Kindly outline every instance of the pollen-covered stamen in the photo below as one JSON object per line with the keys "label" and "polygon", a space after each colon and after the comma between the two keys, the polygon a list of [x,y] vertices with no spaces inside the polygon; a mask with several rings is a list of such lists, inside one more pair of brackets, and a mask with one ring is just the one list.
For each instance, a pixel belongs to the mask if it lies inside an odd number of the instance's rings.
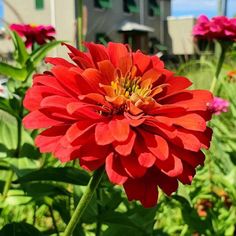
{"label": "pollen-covered stamen", "polygon": [[114,90],[114,91],[117,96],[122,95],[126,98],[130,98],[130,96],[134,93],[138,93],[142,90],[141,89],[140,85],[141,77],[137,77],[133,79],[129,78],[129,75],[127,79],[127,77],[119,77],[114,81],[111,82],[111,86]]}
{"label": "pollen-covered stamen", "polygon": [[143,83],[142,78],[141,76],[135,76],[135,74],[132,70],[128,72],[127,73],[125,76],[121,75],[121,73],[117,73],[116,79],[115,80],[111,82],[111,86],[114,92],[115,96],[121,96],[125,98],[126,99],[130,99],[132,102],[134,98],[140,97],[144,98],[150,95],[150,94],[152,90],[152,84],[149,84],[147,87],[145,83]]}
{"label": "pollen-covered stamen", "polygon": [[[154,107],[157,105],[154,98],[155,96],[163,91],[163,87],[169,86],[166,84],[157,84],[156,82],[161,75],[154,70],[148,72],[143,75],[137,75],[137,70],[136,66],[132,66],[132,67],[129,71],[128,70],[124,76],[119,69],[116,69],[115,74],[115,80],[111,81],[110,85],[100,84],[100,86],[105,92],[105,97],[106,101],[112,104],[116,114],[119,109],[119,113],[127,109],[130,110],[131,108],[133,112],[138,114],[148,107]],[[137,109],[134,111],[134,107]]]}

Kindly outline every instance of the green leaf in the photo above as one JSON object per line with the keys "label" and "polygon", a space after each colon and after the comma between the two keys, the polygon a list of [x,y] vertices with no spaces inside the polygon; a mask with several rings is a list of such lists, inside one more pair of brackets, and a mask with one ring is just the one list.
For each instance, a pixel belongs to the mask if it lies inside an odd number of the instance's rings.
{"label": "green leaf", "polygon": [[25,64],[25,63],[29,57],[29,55],[27,51],[24,43],[21,37],[15,32],[12,33],[12,34],[16,52],[16,61],[20,63],[19,64],[23,67]]}
{"label": "green leaf", "polygon": [[[13,116],[17,118],[19,118],[19,117],[16,111],[13,110],[11,106],[11,101],[4,98],[1,98],[0,96],[0,110],[3,110]],[[14,99],[14,104],[16,104],[15,97]]]}
{"label": "green leaf", "polygon": [[17,122],[15,118],[8,113],[2,110],[0,110],[0,141],[1,139],[0,146],[0,157],[4,157],[8,156],[11,152],[13,155],[15,148],[16,150],[17,142]]}
{"label": "green leaf", "polygon": [[10,157],[12,158],[5,158],[4,161],[10,165],[11,169],[15,172],[18,177],[20,177],[29,173],[33,171],[39,167],[39,161],[33,160],[26,157],[22,157],[18,158]]}
{"label": "green leaf", "polygon": [[8,206],[12,206],[25,205],[32,201],[32,197],[26,195],[24,191],[19,189],[10,189],[8,192],[6,199],[3,202],[2,198],[0,202],[0,207],[3,208],[7,207]]}
{"label": "green leaf", "polygon": [[138,205],[136,205],[136,207],[129,211],[133,214],[128,217],[134,222],[134,223],[144,230],[145,230],[146,233],[151,233],[153,229],[155,215],[156,215],[157,208],[156,207],[150,208],[152,209],[143,208],[142,206]]}
{"label": "green leaf", "polygon": [[180,183],[177,191],[177,195],[182,197],[186,200],[187,200],[190,206],[192,206],[191,200],[188,192],[187,191],[186,186],[184,186],[184,185]]}
{"label": "green leaf", "polygon": [[136,228],[131,228],[125,225],[110,225],[106,231],[101,235],[106,236],[112,236],[110,235],[114,236],[127,235],[144,236],[148,236],[149,235],[145,234],[138,229]]}
{"label": "green leaf", "polygon": [[6,225],[2,228],[0,232],[0,236],[33,236],[31,235],[38,236],[42,236],[42,233],[37,229],[33,226],[24,222],[13,222],[11,223]]}
{"label": "green leaf", "polygon": [[28,196],[32,196],[33,198],[42,197],[47,197],[51,196],[52,197],[61,195],[65,195],[69,196],[71,194],[63,187],[55,184],[43,183],[26,183],[28,184],[23,184],[22,186],[24,190],[27,194]]}
{"label": "green leaf", "polygon": [[32,64],[34,68],[35,68],[38,63],[42,61],[50,50],[51,50],[55,47],[65,41],[59,41],[53,40],[55,41],[52,41],[39,47],[39,48],[33,51],[30,55],[29,61],[30,59],[30,64]]}
{"label": "green leaf", "polygon": [[21,148],[19,156],[22,157],[28,157],[30,159],[38,159],[41,155],[41,154],[37,148],[35,147],[36,146],[28,143],[24,143]]}
{"label": "green leaf", "polygon": [[0,74],[1,74],[16,80],[21,80],[21,81],[25,80],[27,76],[27,72],[25,68],[23,68],[21,69],[8,64],[3,62],[0,62]]}
{"label": "green leaf", "polygon": [[89,175],[84,171],[83,170],[71,167],[57,168],[49,167],[51,168],[47,168],[34,171],[28,174],[21,177],[16,182],[25,183],[33,181],[57,181],[78,185],[83,185],[83,186],[87,185],[87,184],[89,180]]}
{"label": "green leaf", "polygon": [[66,224],[68,224],[69,221],[71,217],[70,212],[70,206],[68,202],[68,199],[64,197],[58,197],[54,199],[53,204],[53,209],[58,211],[61,217]]}
{"label": "green leaf", "polygon": [[129,228],[133,228],[141,230],[143,229],[138,226],[140,225],[135,224],[126,214],[118,213],[120,212],[108,211],[105,213],[100,215],[100,218],[102,222],[106,224],[110,224],[121,225]]}

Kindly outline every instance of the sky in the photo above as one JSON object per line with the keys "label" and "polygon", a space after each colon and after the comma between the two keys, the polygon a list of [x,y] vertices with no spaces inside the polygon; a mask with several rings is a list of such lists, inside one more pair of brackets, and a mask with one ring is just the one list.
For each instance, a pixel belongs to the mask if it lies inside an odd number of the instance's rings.
{"label": "sky", "polygon": [[[217,0],[172,0],[172,15],[175,16],[181,16],[192,15],[197,17],[201,14],[204,14],[210,17],[217,15]],[[236,0],[228,0],[228,5],[227,14],[229,17],[233,17],[236,13]]]}

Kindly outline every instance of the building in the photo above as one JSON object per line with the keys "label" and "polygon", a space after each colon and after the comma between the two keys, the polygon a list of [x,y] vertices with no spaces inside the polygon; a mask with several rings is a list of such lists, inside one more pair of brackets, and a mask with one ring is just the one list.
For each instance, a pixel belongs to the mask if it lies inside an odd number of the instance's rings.
{"label": "building", "polygon": [[[171,9],[171,0],[83,0],[83,26],[84,40],[105,43],[110,40],[118,42],[129,43],[133,49],[141,48],[143,51],[155,53],[161,45],[167,46],[168,38],[166,23],[166,18],[170,15]],[[54,25],[57,31],[56,39],[66,40],[75,45],[77,40],[76,34],[77,30],[78,4],[81,0],[25,0],[21,1],[17,0],[3,0],[4,4],[4,20],[5,24],[16,23],[20,23]],[[57,49],[57,54],[64,54],[63,49]],[[0,52],[4,49],[0,45]]]}
{"label": "building", "polygon": [[195,54],[198,49],[198,45],[194,43],[192,32],[192,30],[196,22],[196,21],[195,17],[191,16],[187,16],[175,17],[171,16],[167,17],[167,27],[169,36],[169,40],[172,42],[168,44],[172,46],[169,49],[170,52],[175,55],[190,55]]}

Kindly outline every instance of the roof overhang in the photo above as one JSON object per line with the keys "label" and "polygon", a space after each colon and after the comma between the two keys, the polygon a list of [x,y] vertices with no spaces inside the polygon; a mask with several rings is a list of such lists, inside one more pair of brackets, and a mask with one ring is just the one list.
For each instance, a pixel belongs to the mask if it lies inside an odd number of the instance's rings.
{"label": "roof overhang", "polygon": [[125,21],[121,23],[118,28],[118,31],[123,32],[130,32],[134,31],[143,32],[154,32],[154,28],[144,25],[134,22],[129,21]]}

